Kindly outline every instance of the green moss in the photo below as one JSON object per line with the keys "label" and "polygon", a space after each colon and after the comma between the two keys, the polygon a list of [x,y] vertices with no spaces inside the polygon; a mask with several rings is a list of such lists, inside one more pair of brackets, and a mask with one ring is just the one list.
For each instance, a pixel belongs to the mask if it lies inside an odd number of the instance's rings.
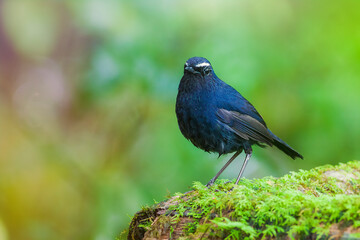
{"label": "green moss", "polygon": [[156,217],[156,208],[154,207],[143,207],[143,209],[137,213],[136,213],[131,222],[129,228],[129,230],[124,232],[120,234],[120,239],[122,239],[127,235],[128,235],[128,239],[140,239],[144,236],[145,232],[151,229],[152,229],[152,224]]}
{"label": "green moss", "polygon": [[286,234],[292,238],[299,236],[307,236],[315,233],[318,239],[328,235],[331,224],[350,224],[355,228],[360,227],[360,168],[360,162],[353,161],[346,164],[340,164],[336,166],[327,165],[306,171],[293,172],[281,178],[268,177],[254,180],[242,179],[238,186],[233,183],[226,183],[226,180],[219,181],[213,186],[209,188],[196,181],[193,185],[194,191],[184,194],[176,194],[176,204],[169,206],[168,214],[172,213],[179,217],[190,217],[196,220],[183,229],[189,238],[204,235],[228,239],[248,239],[274,237],[278,237]]}

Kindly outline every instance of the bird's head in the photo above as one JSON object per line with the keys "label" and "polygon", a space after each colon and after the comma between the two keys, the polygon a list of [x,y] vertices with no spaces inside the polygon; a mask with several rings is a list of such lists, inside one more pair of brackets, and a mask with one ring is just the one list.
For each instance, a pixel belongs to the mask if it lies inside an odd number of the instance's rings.
{"label": "bird's head", "polygon": [[185,64],[184,67],[184,74],[191,74],[200,76],[204,77],[212,73],[213,71],[212,67],[210,63],[207,59],[200,57],[193,57],[189,59],[188,59]]}

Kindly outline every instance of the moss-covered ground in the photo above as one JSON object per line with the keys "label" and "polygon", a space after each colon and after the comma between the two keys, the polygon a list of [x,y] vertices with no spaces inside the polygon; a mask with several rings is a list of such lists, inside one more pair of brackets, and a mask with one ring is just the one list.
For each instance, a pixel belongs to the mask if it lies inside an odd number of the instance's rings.
{"label": "moss-covered ground", "polygon": [[133,222],[130,228],[129,239],[138,239],[144,235],[135,236],[135,231],[143,231],[145,238],[163,239],[161,238],[202,239],[305,239],[309,236],[318,239],[327,239],[330,235],[334,238],[347,236],[350,240],[359,238],[360,216],[360,161],[354,161],[334,166],[327,165],[307,171],[292,172],[280,178],[268,177],[250,180],[243,178],[237,186],[232,182],[228,183],[224,180],[219,181],[209,188],[198,182],[193,183],[193,191],[183,194],[179,193],[166,201],[151,207],[145,208],[140,212],[147,217]]}

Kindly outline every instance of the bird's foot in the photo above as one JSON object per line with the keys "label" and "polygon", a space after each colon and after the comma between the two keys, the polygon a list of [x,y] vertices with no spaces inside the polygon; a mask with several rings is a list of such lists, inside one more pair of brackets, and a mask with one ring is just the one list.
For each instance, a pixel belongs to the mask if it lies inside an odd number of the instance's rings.
{"label": "bird's foot", "polygon": [[208,187],[212,186],[215,182],[215,178],[213,178],[204,186]]}
{"label": "bird's foot", "polygon": [[[212,184],[213,186],[216,180],[213,178],[204,186],[208,187],[212,186]],[[227,181],[223,184],[226,184],[233,183],[233,181]]]}

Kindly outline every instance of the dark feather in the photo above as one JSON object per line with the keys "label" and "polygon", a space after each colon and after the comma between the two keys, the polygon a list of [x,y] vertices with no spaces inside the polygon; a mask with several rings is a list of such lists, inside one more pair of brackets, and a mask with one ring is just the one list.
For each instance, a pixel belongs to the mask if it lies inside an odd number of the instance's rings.
{"label": "dark feather", "polygon": [[227,125],[238,135],[245,140],[251,140],[259,142],[268,144],[269,146],[273,146],[273,139],[268,130],[264,125],[254,118],[248,115],[244,114],[234,111],[229,111],[225,109],[220,109],[217,111],[217,115],[220,121]]}
{"label": "dark feather", "polygon": [[270,133],[274,140],[274,145],[282,151],[289,156],[294,159],[298,157],[299,158],[303,159],[303,156],[291,147],[278,137],[269,130],[267,131]]}

